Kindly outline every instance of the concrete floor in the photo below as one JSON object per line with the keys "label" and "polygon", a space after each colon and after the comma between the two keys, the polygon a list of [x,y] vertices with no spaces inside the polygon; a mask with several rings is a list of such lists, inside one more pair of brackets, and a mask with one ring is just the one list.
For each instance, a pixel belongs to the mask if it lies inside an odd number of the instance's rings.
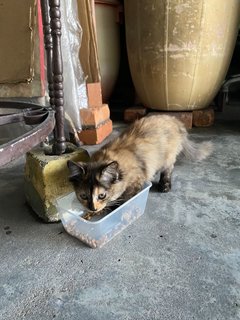
{"label": "concrete floor", "polygon": [[[1,319],[8,320],[22,319],[41,320],[47,319],[96,320],[118,319],[149,320],[201,319],[222,320],[240,319],[240,165],[240,121],[217,121],[213,127],[206,129],[192,129],[192,137],[200,140],[211,139],[216,147],[213,155],[207,160],[197,165],[186,160],[181,160],[176,167],[173,178],[173,190],[168,194],[158,194],[153,188],[150,193],[145,214],[104,247],[100,249],[90,249],[76,239],[65,233],[60,223],[46,224],[39,222],[26,205],[23,189],[23,174],[24,162],[23,158],[1,169],[0,191],[0,301]],[[224,113],[218,117],[224,119]]]}

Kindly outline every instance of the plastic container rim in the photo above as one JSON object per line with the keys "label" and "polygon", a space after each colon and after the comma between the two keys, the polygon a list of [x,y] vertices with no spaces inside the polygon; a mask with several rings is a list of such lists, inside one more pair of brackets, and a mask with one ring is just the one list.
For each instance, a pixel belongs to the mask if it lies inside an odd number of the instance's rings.
{"label": "plastic container rim", "polygon": [[[100,219],[97,221],[89,221],[85,219],[80,216],[78,216],[78,220],[79,219],[86,224],[92,225],[96,225],[103,222],[115,213],[116,213],[116,211],[125,207],[128,203],[132,201],[136,198],[138,197],[144,192],[150,189],[152,185],[152,183],[150,182],[146,182],[143,187],[143,189],[134,196],[125,202],[120,206],[119,207],[108,214],[101,219]],[[67,210],[68,214],[69,214],[75,217],[77,216],[74,214],[68,211]],[[68,195],[72,193],[72,192],[60,198],[59,199],[59,200],[63,198],[68,196]],[[61,207],[59,205],[55,205],[59,208]],[[62,215],[60,212],[60,219]]]}

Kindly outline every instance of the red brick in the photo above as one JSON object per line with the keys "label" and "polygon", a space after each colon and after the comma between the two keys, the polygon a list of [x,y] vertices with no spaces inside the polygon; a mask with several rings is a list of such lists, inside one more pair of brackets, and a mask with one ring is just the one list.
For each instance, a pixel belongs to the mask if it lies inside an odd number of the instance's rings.
{"label": "red brick", "polygon": [[110,119],[108,120],[102,124],[101,124],[96,128],[94,128],[84,129],[80,132],[78,134],[80,141],[88,145],[93,145],[101,143],[112,131],[112,122]]}
{"label": "red brick", "polygon": [[83,126],[92,126],[96,127],[101,123],[109,119],[110,115],[110,111],[108,106],[107,104],[103,104],[101,107],[91,108],[81,109],[80,112],[81,122]]}
{"label": "red brick", "polygon": [[193,126],[198,127],[207,127],[213,125],[214,121],[214,111],[212,107],[209,108],[201,110],[194,110],[193,113]]}
{"label": "red brick", "polygon": [[128,122],[132,122],[143,117],[147,114],[147,109],[144,107],[132,107],[124,110],[124,121]]}
{"label": "red brick", "polygon": [[101,86],[100,82],[95,82],[97,83],[87,83],[87,88],[88,102],[88,106],[91,107],[101,107],[102,105],[102,95]]}
{"label": "red brick", "polygon": [[160,112],[150,112],[148,115],[160,114],[165,115],[174,116],[181,121],[182,121],[187,129],[191,129],[192,128],[193,114],[192,112],[185,112],[181,111],[177,112],[168,112],[162,111]]}

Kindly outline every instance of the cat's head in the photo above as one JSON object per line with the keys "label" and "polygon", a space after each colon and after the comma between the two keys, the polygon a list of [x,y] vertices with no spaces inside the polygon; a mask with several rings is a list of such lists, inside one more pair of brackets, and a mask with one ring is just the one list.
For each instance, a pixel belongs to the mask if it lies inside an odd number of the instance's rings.
{"label": "cat's head", "polygon": [[108,163],[88,162],[90,163],[77,162],[69,161],[67,163],[70,173],[69,179],[73,184],[75,191],[77,197],[81,204],[89,210],[95,212],[101,211],[107,206],[114,202],[121,195],[122,191],[120,184],[121,184],[122,176],[121,170],[119,168],[118,162],[115,161]]}

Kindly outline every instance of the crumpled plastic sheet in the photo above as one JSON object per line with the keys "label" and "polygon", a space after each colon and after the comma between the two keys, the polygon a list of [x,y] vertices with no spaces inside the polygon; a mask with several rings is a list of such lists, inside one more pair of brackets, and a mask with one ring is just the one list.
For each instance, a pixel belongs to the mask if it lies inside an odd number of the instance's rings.
{"label": "crumpled plastic sheet", "polygon": [[79,52],[81,44],[82,34],[82,29],[79,22],[78,15],[78,6],[76,0],[61,0],[61,12],[62,34],[61,43],[63,64],[64,90],[64,110],[71,119],[76,129],[81,131],[80,109],[87,108],[88,106],[88,102],[85,77],[79,59]]}

